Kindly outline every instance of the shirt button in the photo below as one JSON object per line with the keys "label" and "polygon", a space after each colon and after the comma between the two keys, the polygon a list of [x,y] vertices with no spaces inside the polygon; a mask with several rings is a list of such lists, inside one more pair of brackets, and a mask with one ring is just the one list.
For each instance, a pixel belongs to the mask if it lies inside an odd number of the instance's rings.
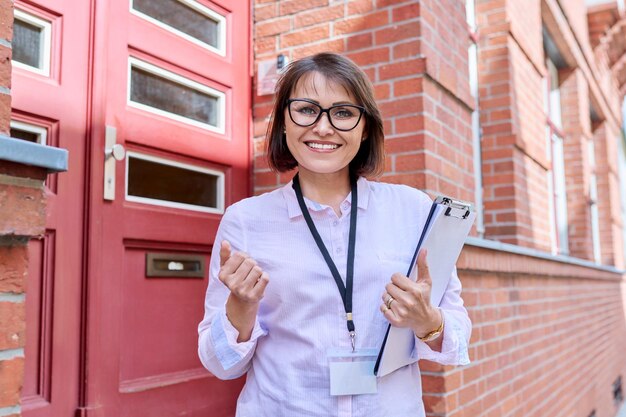
{"label": "shirt button", "polygon": [[338,254],[341,254],[342,252],[342,248],[338,247],[336,250],[337,255]]}
{"label": "shirt button", "polygon": [[342,208],[344,209],[348,209],[348,204],[349,203],[345,202],[342,204]]}
{"label": "shirt button", "polygon": [[334,221],[333,221],[332,225],[335,226],[339,225],[338,224],[338,221],[336,220]]}

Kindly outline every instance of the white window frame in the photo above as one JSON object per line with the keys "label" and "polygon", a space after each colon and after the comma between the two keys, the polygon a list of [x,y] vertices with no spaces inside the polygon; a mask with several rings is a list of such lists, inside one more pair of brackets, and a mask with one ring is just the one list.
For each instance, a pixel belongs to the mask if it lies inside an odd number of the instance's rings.
{"label": "white window frame", "polygon": [[[139,203],[163,207],[181,209],[207,213],[220,214],[224,214],[225,194],[225,175],[223,172],[158,157],[130,151],[126,152],[125,199],[126,201]],[[135,158],[157,163],[212,175],[217,176],[217,207],[215,208],[200,206],[191,204],[171,202],[163,200],[134,196],[128,194],[129,164],[130,158]]]}
{"label": "white window frame", "polygon": [[552,249],[553,254],[569,255],[569,238],[566,188],[565,179],[565,167],[564,160],[563,139],[559,131],[562,125],[560,91],[558,87],[558,69],[548,56],[546,62],[548,72],[544,82],[544,104],[546,112],[547,122],[546,132],[547,148],[551,165],[549,176],[550,209],[551,213]]}
{"label": "white window frame", "polygon": [[[162,68],[131,56],[128,61],[127,104],[132,107],[171,119],[222,134],[225,134],[225,125],[226,95],[225,93]],[[214,126],[207,123],[203,123],[193,119],[163,110],[137,102],[131,100],[131,76],[133,67],[139,68],[162,78],[167,79],[181,85],[194,89],[198,91],[217,98],[217,117],[218,127]]]}
{"label": "white window frame", "polygon": [[133,0],[129,1],[130,13],[154,24],[161,28],[170,32],[186,40],[204,48],[218,55],[222,56],[226,56],[226,17],[207,7],[193,0],[175,0],[181,3],[213,20],[218,22],[218,46],[217,48],[183,32],[161,21],[143,13],[133,8]]}
{"label": "white window frame", "polygon": [[47,145],[47,136],[48,130],[44,127],[39,126],[32,124],[15,120],[10,120],[10,128],[36,134],[38,135],[38,139],[37,143],[43,145]]}
{"label": "white window frame", "polygon": [[[481,141],[480,112],[478,98],[479,93],[478,86],[478,70],[477,66],[478,54],[477,45],[474,38],[472,38],[468,49],[468,59],[470,90],[471,95],[475,100],[476,106],[471,115],[473,151],[473,157],[474,179],[475,185],[474,190],[475,206],[477,214],[476,219],[476,230],[480,238],[484,237],[485,231],[484,221],[483,198],[482,160]],[[474,0],[466,0],[466,16],[468,28],[473,35],[476,31],[476,24]]]}
{"label": "white window frame", "polygon": [[625,133],[626,132],[622,131],[622,136],[619,141],[618,171],[620,177],[621,191],[621,196],[622,230],[623,238],[622,240],[624,260],[626,263],[626,138]]}
{"label": "white window frame", "polygon": [[587,143],[588,153],[590,164],[590,181],[589,190],[590,206],[591,228],[594,261],[597,263],[602,263],[601,254],[601,245],[600,238],[598,202],[596,169],[595,154],[595,149],[594,142],[590,139]]}
{"label": "white window frame", "polygon": [[13,60],[12,61],[12,66],[23,69],[48,77],[50,76],[50,71],[52,26],[51,22],[19,9],[15,7],[14,12],[14,19],[19,20],[42,29],[41,34],[40,56],[41,68],[32,66]]}

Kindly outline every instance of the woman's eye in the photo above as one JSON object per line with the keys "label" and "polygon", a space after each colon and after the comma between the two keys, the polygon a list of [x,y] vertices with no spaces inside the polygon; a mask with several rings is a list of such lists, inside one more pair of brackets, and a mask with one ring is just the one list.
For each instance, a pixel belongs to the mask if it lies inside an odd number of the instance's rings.
{"label": "woman's eye", "polygon": [[354,110],[349,108],[337,108],[332,111],[333,117],[342,118],[342,119],[354,117],[356,114]]}
{"label": "woman's eye", "polygon": [[314,107],[310,106],[305,106],[297,109],[298,112],[303,114],[306,115],[315,115],[318,113],[318,109]]}

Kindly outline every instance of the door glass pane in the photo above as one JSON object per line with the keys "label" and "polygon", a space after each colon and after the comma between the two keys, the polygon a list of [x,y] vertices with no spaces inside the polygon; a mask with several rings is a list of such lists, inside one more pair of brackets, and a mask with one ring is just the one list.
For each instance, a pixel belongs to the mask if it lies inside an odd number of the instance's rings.
{"label": "door glass pane", "polygon": [[43,28],[34,25],[16,18],[14,21],[13,38],[12,44],[13,52],[12,59],[16,61],[32,67],[39,68],[43,67],[41,50],[42,46],[42,40]]}
{"label": "door glass pane", "polygon": [[40,141],[40,135],[36,133],[18,129],[15,129],[11,128],[10,131],[10,135],[12,138],[24,140],[35,143],[39,143]]}
{"label": "door glass pane", "polygon": [[47,129],[41,126],[23,122],[15,120],[10,120],[10,135],[12,138],[24,140],[31,142],[40,144],[45,145],[47,144]]}
{"label": "door glass pane", "polygon": [[127,196],[132,197],[197,206],[215,209],[220,209],[220,176],[212,173],[194,170],[129,155],[128,164]]}
{"label": "door glass pane", "polygon": [[133,66],[131,70],[131,78],[130,97],[132,101],[173,114],[178,115],[213,126],[218,127],[219,98],[162,77],[140,68]]}
{"label": "door glass pane", "polygon": [[[220,50],[220,20],[201,12],[195,8],[176,0],[133,0],[132,8],[174,29],[194,38],[215,48]],[[204,7],[197,5],[199,9]]]}

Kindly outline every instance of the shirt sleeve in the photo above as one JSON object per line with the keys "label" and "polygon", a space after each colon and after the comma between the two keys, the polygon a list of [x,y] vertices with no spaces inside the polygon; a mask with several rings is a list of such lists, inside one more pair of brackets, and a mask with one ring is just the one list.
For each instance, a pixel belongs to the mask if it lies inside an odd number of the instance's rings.
{"label": "shirt sleeve", "polygon": [[468,351],[468,347],[471,334],[471,322],[460,295],[462,287],[455,268],[454,269],[450,281],[439,306],[444,316],[444,331],[441,352],[437,352],[431,349],[425,342],[421,341],[416,337],[415,344],[416,353],[418,358],[436,362],[445,365],[466,365],[470,363]]}
{"label": "shirt sleeve", "polygon": [[226,315],[225,306],[229,293],[228,288],[219,280],[220,258],[219,253],[222,240],[229,240],[233,251],[246,251],[245,230],[237,212],[237,206],[233,205],[227,209],[220,223],[213,247],[209,266],[208,283],[204,304],[205,310],[204,317],[198,327],[198,351],[199,357],[204,367],[217,377],[221,379],[232,379],[240,377],[249,370],[258,339],[268,333],[262,329],[257,317],[250,340],[246,342],[238,343],[237,339],[239,334]]}

